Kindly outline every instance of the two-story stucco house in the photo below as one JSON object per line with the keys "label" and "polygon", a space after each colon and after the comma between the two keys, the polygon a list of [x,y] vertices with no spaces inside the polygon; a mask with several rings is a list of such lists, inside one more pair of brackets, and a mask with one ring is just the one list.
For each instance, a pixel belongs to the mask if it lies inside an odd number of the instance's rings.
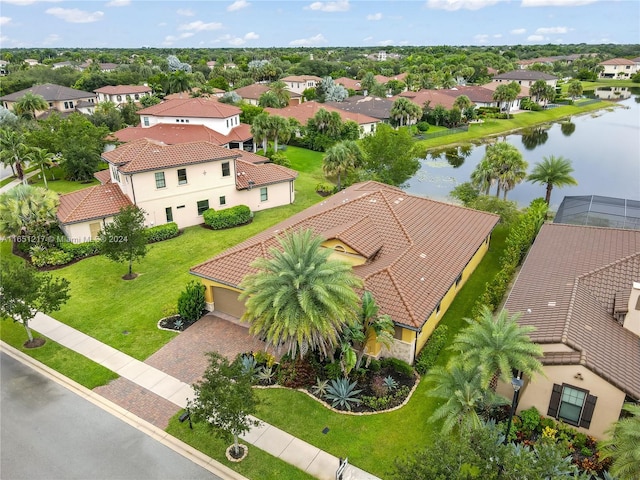
{"label": "two-story stucco house", "polygon": [[[38,85],[0,97],[3,107],[13,111],[14,105],[28,92],[41,96],[48,102],[49,110],[54,110],[64,114],[80,111],[83,113],[92,113],[97,101],[95,94],[78,90],[63,86],[52,84]],[[36,111],[36,117],[46,112],[40,111]]]}
{"label": "two-story stucco house", "polygon": [[288,90],[297,94],[302,94],[305,89],[311,88],[315,88],[316,86],[322,79],[319,77],[311,75],[301,75],[297,76],[289,76],[279,79],[286,84]]}
{"label": "two-story stucco house", "polygon": [[111,102],[118,106],[125,104],[129,101],[139,102],[142,97],[152,94],[152,90],[150,87],[143,85],[119,85],[117,86],[107,86],[94,90],[98,98],[98,102]]}
{"label": "two-story stucco house", "polygon": [[493,82],[504,83],[508,83],[515,82],[522,86],[531,87],[536,81],[541,80],[551,86],[556,87],[558,78],[552,75],[542,72],[528,69],[526,70],[515,70],[496,75],[492,79]]}
{"label": "two-story stucco house", "polygon": [[221,147],[210,142],[200,141],[170,145],[147,139],[141,139],[120,146],[101,155],[109,165],[109,169],[96,175],[104,184],[61,196],[58,219],[62,229],[71,241],[84,241],[95,238],[103,225],[111,220],[121,207],[131,203],[146,211],[146,226],[175,222],[181,228],[203,223],[202,213],[210,208],[223,209],[242,204],[256,211],[292,203],[295,199],[294,182],[298,172],[275,164],[265,163],[263,157]]}
{"label": "two-story stucco house", "polygon": [[639,71],[639,67],[637,63],[632,60],[621,58],[616,58],[604,61],[598,64],[603,69],[599,74],[599,78],[629,79],[632,76]]}

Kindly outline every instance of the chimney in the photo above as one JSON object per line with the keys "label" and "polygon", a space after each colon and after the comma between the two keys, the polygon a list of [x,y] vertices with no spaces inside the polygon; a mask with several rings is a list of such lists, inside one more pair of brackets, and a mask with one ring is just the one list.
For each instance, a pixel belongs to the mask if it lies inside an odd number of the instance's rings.
{"label": "chimney", "polygon": [[632,287],[628,305],[628,311],[624,319],[623,326],[638,336],[640,336],[640,282],[633,281]]}

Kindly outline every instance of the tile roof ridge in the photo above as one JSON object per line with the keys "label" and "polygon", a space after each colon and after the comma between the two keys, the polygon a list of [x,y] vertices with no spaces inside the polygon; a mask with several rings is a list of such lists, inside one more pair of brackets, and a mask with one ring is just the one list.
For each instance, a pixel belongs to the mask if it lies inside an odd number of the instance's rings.
{"label": "tile roof ridge", "polygon": [[[90,187],[73,192],[61,195],[61,197],[67,197],[72,198],[76,195],[79,199],[79,200],[75,207],[66,215],[64,221],[68,218],[70,218],[74,212],[79,209],[82,204],[84,203],[95,188],[102,185],[95,185]],[[84,193],[84,196],[79,194]]]}
{"label": "tile roof ridge", "polygon": [[[407,231],[403,223],[399,219],[397,214],[384,193],[381,190],[380,192],[392,215],[400,227],[401,230],[408,242],[409,246],[405,251],[411,247],[415,245],[411,237]],[[394,261],[389,267],[394,265],[404,254],[398,257]],[[406,197],[408,194],[405,194]]]}
{"label": "tile roof ridge", "polygon": [[595,274],[615,266],[619,264],[625,263],[635,258],[636,257],[640,257],[640,252],[636,252],[634,253],[605,265],[594,269],[590,271],[580,275],[576,277],[576,281],[582,280]]}
{"label": "tile roof ridge", "polygon": [[561,338],[561,343],[567,344],[569,331],[573,312],[577,293],[579,284],[577,277],[574,281],[569,303],[566,317],[564,321],[564,325]]}
{"label": "tile roof ridge", "polygon": [[402,293],[391,270],[393,263],[380,271],[381,274],[383,272],[387,274],[397,293],[401,301],[409,315],[414,325],[421,325],[421,320],[417,319],[415,314],[409,303],[407,302]]}

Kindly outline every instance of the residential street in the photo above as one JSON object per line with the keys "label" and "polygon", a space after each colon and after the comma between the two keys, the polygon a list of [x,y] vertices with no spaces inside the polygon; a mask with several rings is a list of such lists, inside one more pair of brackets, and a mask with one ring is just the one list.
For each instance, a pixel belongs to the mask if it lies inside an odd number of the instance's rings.
{"label": "residential street", "polygon": [[152,479],[221,479],[131,426],[44,376],[1,352],[0,357],[1,392],[0,413],[1,428],[0,441],[0,477],[5,480],[36,479],[50,480],[123,479],[141,480]]}

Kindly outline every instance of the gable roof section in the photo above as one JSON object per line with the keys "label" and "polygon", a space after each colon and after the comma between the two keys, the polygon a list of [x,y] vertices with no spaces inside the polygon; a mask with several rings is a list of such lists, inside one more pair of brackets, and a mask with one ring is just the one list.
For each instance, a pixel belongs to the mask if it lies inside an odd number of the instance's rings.
{"label": "gable roof section", "polygon": [[238,158],[236,161],[236,188],[239,190],[249,189],[249,182],[252,181],[251,188],[259,187],[294,180],[299,175],[296,171],[282,166],[271,163],[265,163],[259,164],[248,162]]}
{"label": "gable roof section", "polygon": [[193,98],[181,98],[166,100],[160,103],[140,110],[136,113],[140,115],[167,117],[212,118],[228,118],[235,115],[239,115],[241,111],[238,107],[218,102],[217,99],[212,99],[204,97],[197,97]]}
{"label": "gable roof section", "polygon": [[263,84],[252,84],[247,86],[239,88],[234,90],[240,97],[248,99],[259,100],[260,96],[270,90],[268,86]]}
{"label": "gable roof section", "polygon": [[17,101],[27,93],[30,92],[36,95],[42,96],[46,101],[50,102],[81,99],[88,98],[92,98],[96,96],[94,93],[78,90],[63,86],[48,83],[40,85],[35,85],[29,88],[0,97],[0,100],[5,101]]}
{"label": "gable roof section", "polygon": [[365,97],[361,96],[354,96],[348,98],[341,102],[326,102],[325,105],[349,112],[363,114],[381,120],[385,120],[390,118],[390,111],[393,105],[394,100],[386,98],[382,98],[369,96]]}
{"label": "gable roof section", "polygon": [[632,60],[630,60],[623,58],[615,58],[613,59],[607,60],[599,63],[598,65],[633,65],[637,64]]}
{"label": "gable roof section", "polygon": [[119,85],[115,86],[107,86],[94,90],[95,93],[102,93],[112,95],[122,94],[126,94],[147,93],[153,91],[150,87],[142,85]]}
{"label": "gable roof section", "polygon": [[105,185],[103,184],[111,183],[111,175],[109,169],[105,169],[107,170],[102,170],[94,173],[94,177],[102,184]]}
{"label": "gable roof section", "polygon": [[243,150],[237,149],[232,150],[240,154],[240,159],[246,162],[256,164],[266,163],[270,162],[270,158],[262,156],[255,153]]}
{"label": "gable roof section", "polygon": [[455,100],[454,96],[445,94],[440,90],[433,90],[423,89],[416,92],[410,91],[403,92],[394,98],[403,97],[407,98],[421,107],[423,107],[428,101],[431,108],[440,105],[449,110],[453,107]]}
{"label": "gable roof section", "polygon": [[[510,312],[525,312],[518,323],[537,327],[530,337],[537,343],[564,343],[580,355],[580,363],[635,398],[640,398],[640,338],[619,324],[612,315],[616,294],[627,289],[640,278],[640,231],[555,224],[544,224],[528,254],[505,305]],[[553,358],[550,363],[559,364],[563,359]],[[547,354],[542,363],[548,363]]]}
{"label": "gable roof section", "polygon": [[112,216],[119,213],[120,209],[132,205],[128,197],[121,191],[120,187],[116,184],[109,183],[104,185],[97,185],[66,194],[60,195],[60,204],[58,208],[57,215],[58,220],[63,224],[67,224],[78,223],[95,219],[100,219]]}
{"label": "gable roof section", "polygon": [[216,145],[210,142],[202,141],[169,145],[144,138],[120,146],[113,150],[102,154],[103,159],[112,164],[117,165],[120,172],[128,174],[186,165],[202,163],[218,160],[239,158],[239,155],[233,151]]}
{"label": "gable roof section", "polygon": [[294,118],[299,121],[302,125],[306,125],[307,121],[314,116],[320,109],[324,109],[330,112],[337,112],[343,121],[352,120],[360,125],[374,123],[378,123],[379,119],[362,114],[350,112],[336,108],[326,104],[322,104],[314,101],[309,101],[300,104],[282,108],[265,108],[265,111],[273,115],[278,115],[287,118]]}
{"label": "gable roof section", "polygon": [[228,135],[224,135],[214,130],[203,125],[189,124],[165,124],[161,123],[150,127],[128,127],[115,132],[112,134],[119,142],[129,142],[141,139],[146,138],[170,145],[181,143],[204,141],[213,143],[220,146],[225,145],[231,142],[243,142],[252,138],[249,125],[245,124],[240,124],[232,129]]}
{"label": "gable roof section", "polygon": [[523,69],[518,69],[520,70],[515,70],[496,75],[492,78],[495,80],[510,80],[514,81],[523,80],[539,80],[541,79],[546,81],[549,80],[557,80],[558,77],[542,72],[537,71],[533,70]]}
{"label": "gable roof section", "polygon": [[349,77],[341,77],[334,80],[334,84],[341,85],[348,89],[352,89],[356,91],[358,91],[362,89],[360,80],[348,78]]}
{"label": "gable roof section", "polygon": [[191,273],[237,288],[244,276],[255,271],[250,265],[258,256],[268,256],[270,247],[278,247],[277,237],[285,231],[311,228],[318,235],[342,239],[347,244],[371,259],[366,264],[354,267],[354,272],[364,280],[364,288],[372,292],[382,312],[390,314],[395,323],[419,331],[430,315],[497,223],[498,216],[407,194],[402,190],[375,182],[366,182],[354,185],[213,258],[191,269]]}

